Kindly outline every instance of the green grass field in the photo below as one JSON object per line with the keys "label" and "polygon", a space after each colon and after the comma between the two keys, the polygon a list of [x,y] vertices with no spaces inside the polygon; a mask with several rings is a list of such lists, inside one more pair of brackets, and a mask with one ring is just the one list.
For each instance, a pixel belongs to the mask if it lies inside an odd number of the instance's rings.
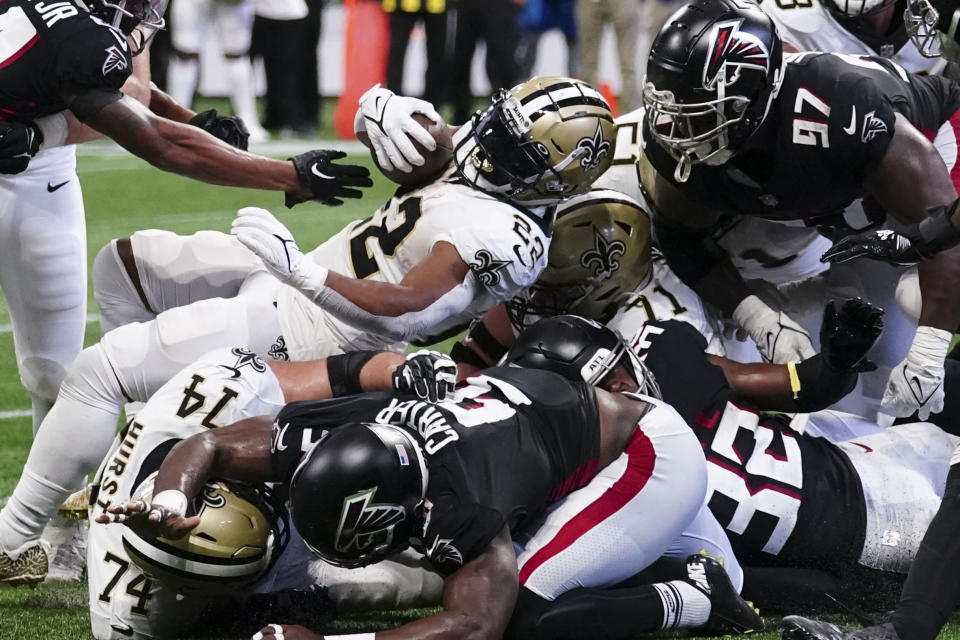
{"label": "green grass field", "polygon": [[[288,211],[282,207],[282,195],[246,190],[211,187],[154,170],[142,162],[109,146],[88,146],[81,151],[79,166],[87,213],[88,257],[91,261],[101,247],[112,238],[125,236],[139,229],[162,228],[186,234],[203,228],[227,231],[238,207],[254,205],[272,209],[289,227],[303,248],[313,247],[344,226],[348,220],[366,216],[389,197],[394,187],[381,177],[362,201],[350,201],[336,210],[306,203]],[[50,582],[35,589],[0,589],[0,639],[71,640],[90,639],[86,584]],[[0,297],[0,443],[0,500],[11,492],[25,460],[31,438],[30,418],[25,415],[30,403],[18,380],[7,309]],[[338,633],[391,627],[425,613],[414,610],[346,619],[333,624]],[[283,158],[310,147],[300,143],[300,149],[272,148],[274,154]],[[87,344],[97,340],[99,327],[94,319],[88,324]],[[960,626],[953,624],[940,637],[960,640]],[[758,640],[772,640],[778,636],[773,632],[752,636]],[[354,155],[352,160],[370,165],[367,156]],[[96,314],[95,301],[89,296],[89,314]],[[775,620],[769,620],[770,630],[775,629]]]}

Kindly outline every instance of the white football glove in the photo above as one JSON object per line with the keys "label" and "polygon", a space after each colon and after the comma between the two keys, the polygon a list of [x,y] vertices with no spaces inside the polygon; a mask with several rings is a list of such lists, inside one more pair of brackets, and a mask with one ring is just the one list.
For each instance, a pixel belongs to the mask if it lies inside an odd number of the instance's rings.
{"label": "white football glove", "polygon": [[921,422],[927,420],[931,413],[940,413],[944,407],[944,362],[952,337],[950,332],[926,326],[919,326],[907,357],[892,370],[880,405],[898,417],[908,417],[916,411]]}
{"label": "white football glove", "polygon": [[760,353],[765,361],[778,364],[795,363],[816,355],[811,339],[807,332],[782,311],[776,311],[763,302],[754,294],[741,301],[734,311],[733,320],[748,333],[755,342]]}
{"label": "white football glove", "polygon": [[291,285],[308,295],[323,286],[329,271],[305,257],[297,245],[289,230],[267,210],[255,207],[247,207],[239,210],[231,226],[231,233],[237,237],[238,241],[259,257],[270,273],[283,282]]}
{"label": "white football glove", "polygon": [[359,102],[359,112],[363,118],[364,124],[379,165],[384,171],[396,169],[405,172],[412,172],[412,165],[423,166],[425,159],[411,141],[411,137],[430,151],[436,150],[436,142],[433,137],[422,125],[412,118],[413,113],[420,113],[436,123],[443,123],[442,118],[431,103],[420,99],[396,95],[390,90],[382,88],[378,84],[364,93]]}

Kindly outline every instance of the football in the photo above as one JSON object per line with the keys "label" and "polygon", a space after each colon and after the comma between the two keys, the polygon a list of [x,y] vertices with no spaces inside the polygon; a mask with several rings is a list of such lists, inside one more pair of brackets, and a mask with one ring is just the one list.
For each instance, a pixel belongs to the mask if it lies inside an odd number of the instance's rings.
{"label": "football", "polygon": [[420,186],[434,179],[446,169],[453,155],[452,129],[445,123],[437,124],[422,114],[416,112],[412,117],[431,134],[437,144],[437,148],[430,152],[418,142],[413,141],[414,146],[423,156],[425,160],[424,164],[420,166],[414,165],[410,172],[404,172],[397,169],[385,170],[377,161],[376,155],[371,146],[368,135],[364,132],[358,133],[358,139],[370,149],[371,157],[384,176],[395,183],[406,186]]}

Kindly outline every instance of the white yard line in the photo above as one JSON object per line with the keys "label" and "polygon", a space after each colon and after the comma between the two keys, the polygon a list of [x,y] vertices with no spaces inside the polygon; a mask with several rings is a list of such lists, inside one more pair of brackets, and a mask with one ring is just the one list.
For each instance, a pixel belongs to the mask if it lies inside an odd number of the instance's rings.
{"label": "white yard line", "polygon": [[32,412],[29,408],[20,410],[0,411],[0,420],[11,419],[15,418],[28,417],[32,416]]}
{"label": "white yard line", "polygon": [[[4,324],[0,324],[0,334],[11,333],[13,329],[12,323],[8,323]],[[86,317],[87,324],[98,322],[99,318],[98,314],[88,314]]]}

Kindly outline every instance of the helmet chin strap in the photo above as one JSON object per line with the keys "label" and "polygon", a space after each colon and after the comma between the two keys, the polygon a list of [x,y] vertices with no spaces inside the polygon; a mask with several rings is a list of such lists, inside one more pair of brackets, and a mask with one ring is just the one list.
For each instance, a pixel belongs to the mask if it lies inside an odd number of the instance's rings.
{"label": "helmet chin strap", "polygon": [[674,178],[677,182],[682,183],[686,182],[690,176],[692,171],[692,161],[687,153],[683,153],[680,158],[674,172]]}

